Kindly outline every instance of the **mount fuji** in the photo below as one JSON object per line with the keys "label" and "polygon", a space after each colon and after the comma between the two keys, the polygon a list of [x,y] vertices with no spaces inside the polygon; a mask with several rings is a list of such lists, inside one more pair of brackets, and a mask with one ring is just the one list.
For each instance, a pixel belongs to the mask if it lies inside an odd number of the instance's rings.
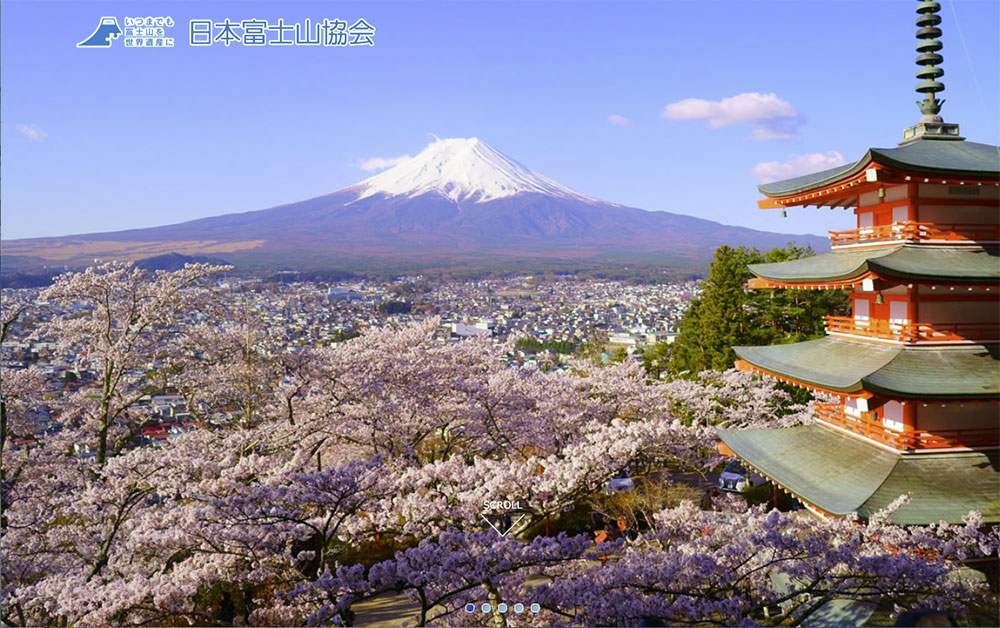
{"label": "mount fuji", "polygon": [[3,241],[3,263],[14,269],[41,264],[82,264],[97,258],[136,259],[170,253],[222,257],[242,267],[316,269],[357,267],[408,268],[515,263],[528,261],[651,262],[690,268],[706,266],[718,245],[747,245],[767,249],[793,241],[823,251],[828,242],[819,236],[778,234],[731,226],[684,215],[626,207],[581,194],[530,169],[477,138],[437,139],[414,157],[354,185],[320,197],[261,210],[218,216],[158,227],[63,237]]}

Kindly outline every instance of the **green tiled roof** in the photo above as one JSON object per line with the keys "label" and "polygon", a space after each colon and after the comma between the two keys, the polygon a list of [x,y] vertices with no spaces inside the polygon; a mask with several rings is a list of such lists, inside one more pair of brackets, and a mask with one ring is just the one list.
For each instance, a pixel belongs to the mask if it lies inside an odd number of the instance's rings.
{"label": "green tiled roof", "polygon": [[850,175],[860,173],[871,161],[905,170],[940,174],[938,175],[1000,176],[1000,147],[973,142],[936,139],[921,139],[893,148],[872,148],[857,162],[807,175],[757,186],[761,193],[773,197],[797,193],[824,186]]}
{"label": "green tiled roof", "polygon": [[790,344],[754,347],[733,347],[740,358],[761,369],[807,384],[840,392],[856,393],[862,390],[905,398],[988,398],[1000,395],[1000,363],[997,346],[965,345],[950,347],[905,347],[861,342],[832,337]]}
{"label": "green tiled roof", "polygon": [[906,279],[938,279],[950,281],[993,282],[1000,280],[1000,248],[971,246],[936,246],[903,244],[893,247],[862,250],[842,250],[784,262],[748,265],[751,272],[761,278],[790,283],[803,283],[844,280],[872,271],[884,276]]}
{"label": "green tiled roof", "polygon": [[975,345],[970,348],[949,347],[945,348],[906,348],[884,366],[863,378],[864,388],[876,393],[889,394],[900,394],[910,397],[925,397],[934,398],[992,396],[1000,395],[1000,362],[997,345]]}
{"label": "green tiled roof", "polygon": [[893,515],[893,522],[903,524],[927,524],[942,521],[958,523],[972,509],[981,511],[989,523],[1000,522],[1000,454],[971,453],[899,456],[819,425],[809,425],[769,430],[719,430],[719,436],[737,455],[768,477],[815,506],[835,515],[845,515],[854,512],[866,517],[883,508],[902,494],[908,493],[912,500]]}

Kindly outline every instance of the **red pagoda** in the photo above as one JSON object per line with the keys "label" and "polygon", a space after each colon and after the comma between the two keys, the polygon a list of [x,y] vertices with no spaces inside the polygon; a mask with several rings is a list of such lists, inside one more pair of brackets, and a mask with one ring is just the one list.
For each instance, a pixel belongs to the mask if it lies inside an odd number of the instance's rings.
{"label": "red pagoda", "polygon": [[908,493],[910,502],[895,512],[893,521],[905,524],[956,523],[971,510],[981,510],[989,524],[1000,522],[1000,300],[1000,147],[964,140],[957,125],[940,118],[942,82],[939,3],[925,0],[917,7],[918,66],[921,120],[906,131],[897,148],[872,148],[856,163],[758,187],[767,198],[759,201],[760,208],[823,207],[852,209],[857,217],[857,229],[831,233],[831,253],[780,263],[751,265],[750,289],[785,288],[850,291],[852,317],[827,317],[827,336],[806,342],[762,347],[736,347],[738,366],[836,398],[834,403],[814,403],[815,424],[771,430],[719,430],[724,449],[823,517],[856,513],[864,517]]}

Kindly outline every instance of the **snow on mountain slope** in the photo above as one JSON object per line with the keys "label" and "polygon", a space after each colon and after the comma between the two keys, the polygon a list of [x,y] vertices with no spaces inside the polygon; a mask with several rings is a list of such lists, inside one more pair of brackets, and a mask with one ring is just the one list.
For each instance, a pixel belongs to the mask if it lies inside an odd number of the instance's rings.
{"label": "snow on mountain slope", "polygon": [[352,186],[361,191],[358,200],[378,194],[412,197],[431,192],[437,192],[454,201],[466,201],[481,203],[529,192],[537,193],[591,203],[601,202],[577,192],[531,170],[506,156],[478,138],[437,139],[410,160]]}
{"label": "snow on mountain slope", "polygon": [[222,258],[254,267],[347,268],[411,268],[416,264],[455,268],[470,263],[509,263],[519,265],[529,260],[585,261],[588,265],[610,260],[654,260],[667,264],[685,263],[685,268],[707,268],[714,250],[721,244],[754,246],[765,250],[794,241],[821,251],[829,245],[825,238],[768,233],[720,224],[687,215],[646,211],[593,199],[534,172],[476,138],[438,140],[408,161],[359,183],[328,194],[265,209],[207,217],[181,223],[114,232],[3,242],[3,265],[20,264],[19,270],[45,268],[52,264],[85,266],[95,258],[112,259],[146,257],[158,252]]}

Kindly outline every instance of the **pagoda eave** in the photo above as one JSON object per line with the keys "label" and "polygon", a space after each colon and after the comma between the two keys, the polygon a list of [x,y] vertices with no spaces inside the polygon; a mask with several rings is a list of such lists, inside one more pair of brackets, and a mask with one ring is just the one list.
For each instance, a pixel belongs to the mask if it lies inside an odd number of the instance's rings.
{"label": "pagoda eave", "polygon": [[760,366],[741,358],[733,362],[737,371],[757,373],[782,382],[817,393],[833,396],[852,397],[870,397],[871,393],[864,391],[860,383],[843,388],[834,388],[827,386],[821,386],[811,382],[779,373]]}
{"label": "pagoda eave", "polygon": [[901,524],[932,524],[942,520],[958,524],[971,509],[980,510],[988,523],[1000,522],[1000,502],[996,497],[1000,488],[998,453],[976,452],[942,455],[901,456],[819,425],[807,425],[769,430],[717,430],[721,442],[753,470],[808,504],[820,514],[845,515],[855,512],[865,518],[884,508],[902,494],[910,494],[911,500],[892,515],[893,522]]}
{"label": "pagoda eave", "polygon": [[[755,373],[813,392],[843,399],[901,399],[899,395],[882,390],[877,387],[867,387],[862,384],[852,387],[853,390],[836,390],[770,371],[750,363],[742,359],[738,359],[733,362],[737,371]],[[924,406],[931,405],[945,406],[951,404],[1000,404],[1000,395],[988,395],[981,397],[926,397],[909,399]]]}
{"label": "pagoda eave", "polygon": [[910,244],[898,244],[891,247],[839,250],[819,255],[783,262],[749,265],[749,270],[762,281],[751,280],[750,288],[783,287],[849,288],[859,285],[866,279],[881,279],[899,282],[936,283],[993,286],[1000,283],[1000,248],[968,245],[958,246],[925,246]]}
{"label": "pagoda eave", "polygon": [[933,290],[938,286],[949,285],[949,291],[954,291],[953,285],[967,290],[980,289],[990,293],[998,287],[998,282],[987,282],[975,281],[971,282],[947,281],[936,279],[914,279],[906,277],[885,275],[869,271],[851,278],[842,280],[785,281],[769,279],[765,277],[759,277],[751,278],[747,283],[749,289],[786,289],[809,290],[833,290],[857,288],[866,285],[866,281],[871,281],[877,286],[906,285],[910,287],[919,285],[932,287]]}
{"label": "pagoda eave", "polygon": [[831,184],[802,193],[777,197],[770,197],[758,200],[758,208],[763,209],[780,209],[798,206],[804,207],[809,206],[837,208],[849,208],[856,207],[859,203],[859,196],[867,192],[875,191],[880,187],[878,183],[867,182],[863,174],[860,178],[853,174],[850,178],[837,181]]}
{"label": "pagoda eave", "polygon": [[787,289],[810,290],[835,290],[853,288],[862,286],[866,280],[883,279],[876,274],[870,271],[848,279],[838,280],[827,280],[800,282],[774,280],[764,277],[751,278],[748,282],[748,288],[753,289]]}
{"label": "pagoda eave", "polygon": [[952,185],[1000,186],[1000,182],[997,178],[972,175],[958,175],[950,177],[941,177],[939,173],[920,172],[911,170],[896,170],[871,162],[864,168],[861,176],[854,175],[821,187],[790,195],[770,197],[758,200],[758,209],[780,209],[792,207],[802,207],[851,208],[859,206],[859,195],[875,191],[887,184],[926,183]]}
{"label": "pagoda eave", "polygon": [[963,345],[951,347],[915,347],[883,345],[828,336],[819,339],[789,344],[758,347],[733,347],[741,361],[736,368],[758,371],[776,379],[818,392],[855,397],[877,395],[897,399],[908,399],[931,402],[940,401],[990,400],[1000,397],[1000,345]]}
{"label": "pagoda eave", "polygon": [[758,190],[767,197],[757,202],[761,209],[783,208],[797,206],[856,207],[861,194],[874,191],[886,184],[919,183],[938,183],[952,185],[1000,186],[1000,157],[996,146],[966,141],[947,141],[924,139],[888,149],[872,148],[857,162],[803,176],[758,186]]}

